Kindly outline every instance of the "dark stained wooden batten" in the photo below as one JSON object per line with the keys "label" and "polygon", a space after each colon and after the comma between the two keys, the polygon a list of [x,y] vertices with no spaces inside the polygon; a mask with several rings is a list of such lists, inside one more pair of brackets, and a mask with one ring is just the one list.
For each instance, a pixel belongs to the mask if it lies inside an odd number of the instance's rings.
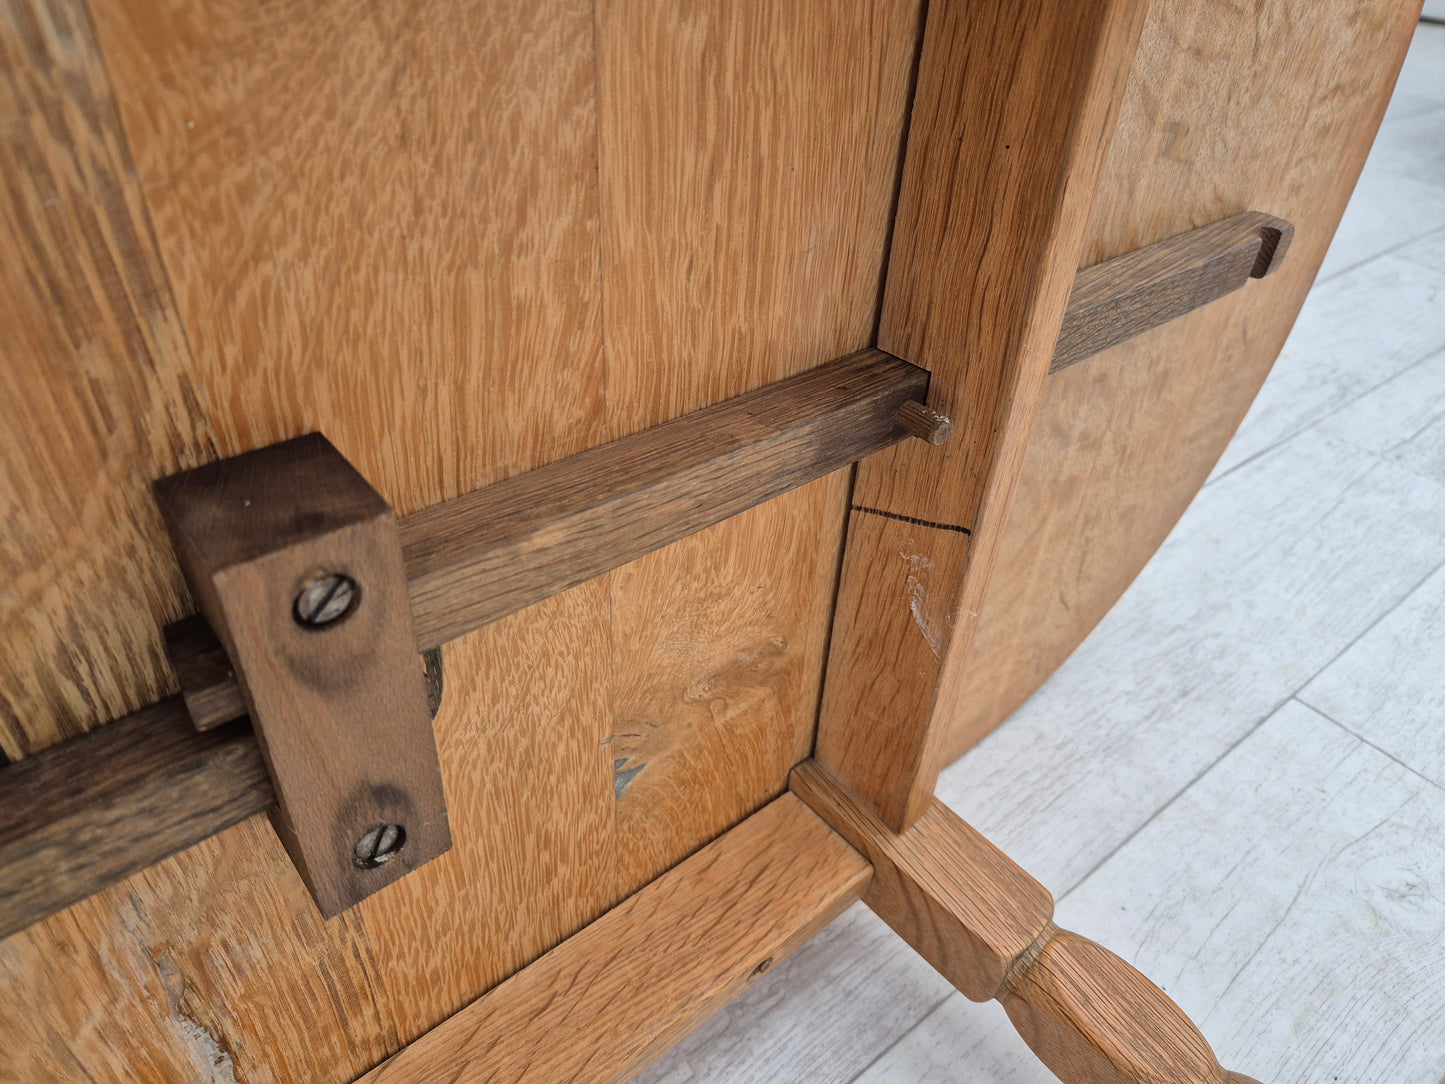
{"label": "dark stained wooden batten", "polygon": [[256,739],[244,722],[202,734],[195,730],[179,697],[171,697],[119,719],[80,739],[70,740],[0,770],[0,938],[5,936],[276,804],[274,794]]}
{"label": "dark stained wooden batten", "polygon": [[[425,651],[628,562],[908,437],[898,418],[901,408],[926,395],[928,373],[879,351],[867,350],[742,396],[415,513],[399,521],[419,650]],[[222,725],[245,714],[244,702],[222,646],[203,620],[188,618],[167,627],[167,642],[186,702],[199,729]]]}
{"label": "dark stained wooden batten", "polygon": [[1291,223],[1253,210],[1180,234],[1081,270],[1076,277],[1049,370],[1055,372],[1185,314],[1243,287],[1252,278],[1263,278],[1278,270],[1295,232]]}

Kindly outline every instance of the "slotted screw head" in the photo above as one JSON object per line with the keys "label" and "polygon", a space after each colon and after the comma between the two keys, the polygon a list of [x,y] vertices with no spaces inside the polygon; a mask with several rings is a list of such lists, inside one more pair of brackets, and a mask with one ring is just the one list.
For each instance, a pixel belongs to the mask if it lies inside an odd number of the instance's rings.
{"label": "slotted screw head", "polygon": [[360,868],[369,869],[381,866],[401,851],[407,839],[404,827],[398,824],[385,824],[376,826],[362,835],[355,845],[352,858],[354,864]]}
{"label": "slotted screw head", "polygon": [[353,609],[359,593],[356,583],[349,577],[339,573],[323,573],[310,581],[297,596],[294,606],[294,617],[302,627],[317,629],[333,624],[345,616]]}

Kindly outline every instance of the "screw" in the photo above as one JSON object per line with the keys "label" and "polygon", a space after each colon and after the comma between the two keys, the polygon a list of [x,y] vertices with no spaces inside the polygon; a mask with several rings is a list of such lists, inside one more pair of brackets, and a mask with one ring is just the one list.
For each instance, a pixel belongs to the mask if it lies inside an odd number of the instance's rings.
{"label": "screw", "polygon": [[359,868],[370,869],[379,867],[398,854],[405,845],[406,835],[404,827],[398,824],[385,824],[374,827],[361,836],[354,847],[353,862]]}
{"label": "screw", "polygon": [[359,590],[354,580],[340,573],[324,573],[311,580],[297,596],[294,606],[294,615],[297,623],[307,628],[318,629],[333,624],[345,616],[353,609],[359,595]]}

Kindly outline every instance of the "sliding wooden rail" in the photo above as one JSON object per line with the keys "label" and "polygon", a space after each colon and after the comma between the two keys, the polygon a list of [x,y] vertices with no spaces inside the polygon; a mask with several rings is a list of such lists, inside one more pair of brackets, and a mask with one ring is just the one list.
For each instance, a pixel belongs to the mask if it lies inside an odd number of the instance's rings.
{"label": "sliding wooden rail", "polygon": [[[816,369],[408,516],[399,522],[418,651],[426,651],[898,442],[916,428],[927,439],[937,425],[898,417],[903,406],[926,396],[928,373],[880,351],[865,350]],[[276,798],[255,738],[246,723],[238,684],[208,627],[193,621],[170,632],[187,698],[169,698],[0,771],[0,938],[275,804]]]}
{"label": "sliding wooden rail", "polygon": [[1075,279],[1049,370],[1055,372],[1205,305],[1243,287],[1252,278],[1263,278],[1278,270],[1293,238],[1292,224],[1261,212],[1245,212],[1161,241],[1080,271]]}

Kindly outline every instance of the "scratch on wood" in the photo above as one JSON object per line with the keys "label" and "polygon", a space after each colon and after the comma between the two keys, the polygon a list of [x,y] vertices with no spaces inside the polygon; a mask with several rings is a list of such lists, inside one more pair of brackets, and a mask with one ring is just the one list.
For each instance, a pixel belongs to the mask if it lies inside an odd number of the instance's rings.
{"label": "scratch on wood", "polygon": [[900,554],[908,565],[906,586],[909,596],[910,611],[916,624],[935,657],[941,659],[943,640],[943,633],[929,615],[926,578],[928,573],[933,567],[933,561],[922,554],[911,554],[901,549]]}

